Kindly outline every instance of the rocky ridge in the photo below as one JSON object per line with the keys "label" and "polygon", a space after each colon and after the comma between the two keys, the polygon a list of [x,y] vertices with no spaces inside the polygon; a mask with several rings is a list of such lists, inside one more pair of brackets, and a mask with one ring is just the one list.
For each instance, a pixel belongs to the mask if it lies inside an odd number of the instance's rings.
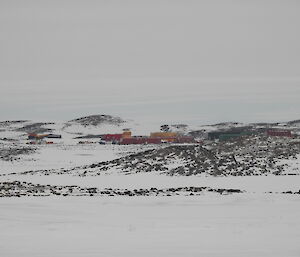
{"label": "rocky ridge", "polygon": [[53,195],[62,196],[131,196],[180,196],[178,195],[184,196],[201,195],[204,193],[217,193],[222,195],[226,194],[239,193],[243,193],[244,191],[237,189],[226,189],[220,188],[216,189],[208,187],[184,187],[168,188],[160,189],[156,188],[142,189],[135,189],[131,190],[127,189],[119,189],[107,188],[101,189],[94,187],[66,186],[44,185],[18,181],[11,182],[0,182],[0,197],[10,197],[33,196],[49,196]]}

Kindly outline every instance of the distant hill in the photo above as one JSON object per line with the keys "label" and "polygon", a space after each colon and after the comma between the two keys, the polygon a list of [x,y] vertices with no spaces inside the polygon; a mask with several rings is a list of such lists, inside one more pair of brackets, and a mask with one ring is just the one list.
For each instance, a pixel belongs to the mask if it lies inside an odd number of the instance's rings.
{"label": "distant hill", "polygon": [[27,124],[21,127],[16,129],[16,131],[30,133],[43,133],[52,132],[53,130],[49,128],[48,128],[43,127],[47,125],[52,125],[56,123],[50,122],[36,122],[38,123],[33,123]]}
{"label": "distant hill", "polygon": [[300,126],[300,120],[295,120],[287,122],[288,125],[291,126]]}
{"label": "distant hill", "polygon": [[108,125],[120,125],[126,122],[127,121],[125,121],[119,117],[115,117],[110,115],[89,115],[91,116],[87,116],[74,119],[67,122],[66,124],[71,124],[73,123],[81,125],[85,127],[91,126]]}
{"label": "distant hill", "polygon": [[20,124],[27,122],[29,121],[27,120],[13,120],[11,121],[0,121],[0,127],[8,127],[13,125]]}

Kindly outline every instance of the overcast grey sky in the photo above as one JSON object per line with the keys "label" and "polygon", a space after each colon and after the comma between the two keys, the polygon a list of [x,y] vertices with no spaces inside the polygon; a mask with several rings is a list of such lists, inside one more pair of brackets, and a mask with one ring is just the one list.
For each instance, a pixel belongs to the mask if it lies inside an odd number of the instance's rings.
{"label": "overcast grey sky", "polygon": [[294,0],[281,1],[273,0],[206,0],[181,0],[94,0],[54,0],[50,1],[36,0],[0,0],[0,114],[1,120],[26,118],[33,119],[70,119],[78,116],[99,113],[115,114],[134,119],[168,120],[192,122],[199,124],[229,120],[250,121],[273,120],[286,120],[300,118],[300,37],[299,33],[300,19],[300,1]]}

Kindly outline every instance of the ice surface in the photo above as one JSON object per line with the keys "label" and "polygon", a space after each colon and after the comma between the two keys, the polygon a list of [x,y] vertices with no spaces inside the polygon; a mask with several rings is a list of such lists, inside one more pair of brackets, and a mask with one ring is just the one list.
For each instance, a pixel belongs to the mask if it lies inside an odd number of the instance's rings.
{"label": "ice surface", "polygon": [[300,239],[300,200],[299,196],[275,195],[232,195],[213,197],[213,196],[181,198],[176,197],[154,198],[100,198],[78,197],[58,198],[54,197],[46,198],[4,198],[0,199],[0,242],[1,256],[9,257],[18,256],[30,257],[75,256],[114,256],[118,257],[165,256],[251,257],[255,256],[282,257],[298,257],[300,253],[299,243]]}

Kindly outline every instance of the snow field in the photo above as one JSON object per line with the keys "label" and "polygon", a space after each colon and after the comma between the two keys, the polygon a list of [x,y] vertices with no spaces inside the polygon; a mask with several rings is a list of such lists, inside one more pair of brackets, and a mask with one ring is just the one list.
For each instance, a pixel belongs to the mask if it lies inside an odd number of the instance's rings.
{"label": "snow field", "polygon": [[290,195],[266,195],[257,197],[252,195],[240,195],[221,196],[187,197],[111,198],[72,197],[64,198],[59,197],[39,198],[0,198],[0,226],[1,230],[0,237],[1,256],[11,257],[18,256],[30,257],[75,256],[113,256],[117,257],[166,256],[250,257],[254,256],[283,257],[298,257],[300,253],[299,243],[300,239],[300,200],[298,196]]}

